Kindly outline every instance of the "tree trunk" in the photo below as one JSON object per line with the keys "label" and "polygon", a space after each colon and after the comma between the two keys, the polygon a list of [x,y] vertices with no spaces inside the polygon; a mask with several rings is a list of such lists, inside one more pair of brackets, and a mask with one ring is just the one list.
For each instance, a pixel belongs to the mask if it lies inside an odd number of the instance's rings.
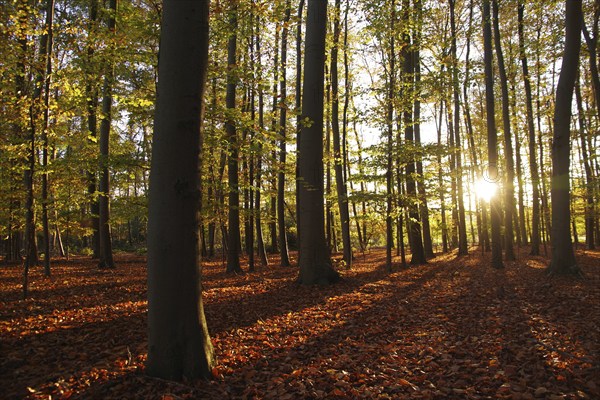
{"label": "tree trunk", "polygon": [[[486,96],[487,131],[488,145],[488,165],[486,178],[494,182],[498,182],[498,175],[497,134],[495,120],[494,76],[493,69],[492,37],[490,7],[490,0],[483,0],[483,23],[484,61]],[[501,208],[499,196],[492,196],[490,203],[491,209],[491,225],[492,267],[497,268],[503,268],[501,236]]]}
{"label": "tree trunk", "polygon": [[40,54],[40,59],[44,61],[45,72],[42,74],[44,87],[43,90],[44,95],[43,114],[43,123],[41,140],[42,142],[42,164],[44,168],[42,175],[42,228],[44,240],[44,272],[46,276],[51,276],[50,261],[50,234],[48,212],[48,205],[49,201],[48,190],[49,143],[48,139],[50,107],[49,106],[52,66],[53,31],[54,9],[54,0],[46,0],[46,18],[45,25],[46,33],[41,37]]}
{"label": "tree trunk", "polygon": [[512,261],[516,260],[514,248],[513,213],[515,205],[514,202],[514,159],[513,155],[511,126],[509,102],[508,83],[502,48],[498,18],[498,0],[493,0],[492,4],[493,14],[493,20],[494,38],[496,54],[498,61],[498,68],[501,86],[504,145],[505,170],[506,176],[504,182],[505,185],[504,190],[505,199],[504,204],[504,237],[505,261]]}
{"label": "tree trunk", "polygon": [[[301,118],[302,72],[302,20],[305,0],[300,0],[298,7],[297,15],[296,38],[296,68],[295,91],[296,132],[296,149],[298,149],[301,139],[302,120]],[[299,191],[298,166],[296,163],[295,174],[295,182],[296,194],[298,197]],[[297,246],[300,247],[300,238],[299,227],[297,224]],[[299,202],[296,200],[296,215],[299,215]],[[295,157],[298,157],[297,152]]]}
{"label": "tree trunk", "polygon": [[110,193],[109,156],[110,152],[109,148],[112,117],[112,111],[114,74],[115,38],[117,4],[117,0],[110,0],[109,5],[110,14],[108,18],[107,25],[109,31],[111,35],[111,43],[109,47],[113,52],[108,57],[103,86],[102,113],[102,117],[100,125],[100,136],[99,141],[100,155],[99,204],[99,268],[106,268],[111,269],[116,268],[113,259],[110,220]]}
{"label": "tree trunk", "polygon": [[571,106],[579,62],[581,25],[582,17],[582,0],[566,0],[566,14],[565,23],[566,27],[565,44],[561,70],[556,93],[556,99],[554,115],[554,131],[552,147],[552,182],[551,192],[552,210],[552,259],[547,271],[552,274],[579,274],[580,271],[575,259],[569,225],[571,212],[570,207],[570,177],[569,173],[570,161],[570,140]]}
{"label": "tree trunk", "polygon": [[333,26],[333,45],[331,51],[331,93],[332,97],[331,110],[331,116],[333,140],[333,155],[338,204],[340,214],[343,251],[343,259],[348,269],[352,264],[352,249],[350,237],[350,221],[346,183],[343,168],[343,162],[345,155],[341,150],[340,130],[339,121],[339,89],[338,66],[338,53],[340,38],[340,34],[341,0],[336,0],[335,5]]}
{"label": "tree trunk", "polygon": [[456,0],[449,0],[450,8],[451,34],[452,38],[451,43],[452,67],[453,96],[454,104],[454,111],[453,115],[454,119],[454,135],[456,148],[455,152],[457,197],[458,207],[458,256],[468,254],[468,248],[463,189],[462,166],[462,143],[460,133],[460,106],[458,69],[458,61],[456,44],[457,38],[457,33],[455,19],[455,6]]}
{"label": "tree trunk", "polygon": [[[445,187],[443,179],[442,159],[441,152],[437,153],[439,195],[440,203],[442,243],[442,249],[443,253],[449,252],[446,216],[445,195]],[[442,143],[442,124],[443,118],[444,102],[440,101],[440,111],[439,120],[436,124],[437,134],[437,144],[441,149]]]}
{"label": "tree trunk", "polygon": [[576,102],[578,111],[578,118],[580,130],[579,132],[582,157],[586,180],[585,211],[585,224],[586,244],[587,248],[591,250],[595,249],[595,241],[594,236],[595,232],[594,199],[594,177],[589,158],[587,146],[587,136],[589,133],[587,129],[582,102],[582,98],[579,81],[577,78],[575,85]]}
{"label": "tree trunk", "polygon": [[305,285],[333,283],[340,279],[339,274],[333,269],[325,239],[323,199],[324,194],[323,175],[323,111],[325,44],[327,20],[327,2],[320,0],[308,0],[308,9],[304,67],[304,75],[302,105],[303,120],[308,120],[312,124],[303,126],[299,151],[298,166],[300,183],[299,198],[299,212],[298,219],[300,236],[299,263],[299,282]]}
{"label": "tree trunk", "polygon": [[[88,133],[90,141],[94,143],[98,135],[97,128],[98,89],[96,84],[97,76],[92,71],[92,66],[96,61],[94,58],[95,50],[94,46],[90,43],[87,48],[87,57],[86,62],[89,70],[86,76],[86,86],[85,90],[87,101],[87,115]],[[92,232],[92,241],[91,245],[92,251],[92,258],[99,259],[99,208],[97,190],[97,176],[96,171],[87,171],[88,188],[87,188],[90,199],[89,209]],[[90,10],[88,30],[88,36],[91,37],[95,36],[96,26],[98,15],[98,0],[90,0]]]}
{"label": "tree trunk", "polygon": [[531,248],[530,255],[539,255],[540,235],[539,229],[540,215],[540,198],[539,189],[540,177],[539,179],[536,151],[536,139],[533,112],[531,87],[530,78],[525,50],[525,41],[523,29],[524,13],[525,4],[523,0],[519,0],[518,13],[518,24],[519,50],[522,66],[525,91],[526,111],[527,124],[529,139],[529,163],[532,182],[532,215]]}
{"label": "tree trunk", "polygon": [[240,217],[239,210],[240,206],[239,195],[238,157],[239,147],[235,123],[233,114],[236,108],[236,82],[238,74],[236,62],[237,42],[237,30],[238,26],[237,15],[237,3],[233,0],[230,1],[231,8],[229,16],[229,24],[230,34],[228,42],[228,66],[226,96],[226,106],[229,111],[229,116],[225,124],[228,150],[227,164],[228,172],[228,215],[227,266],[226,271],[229,273],[243,273],[240,264],[239,253],[241,249],[240,226]]}
{"label": "tree trunk", "polygon": [[279,234],[279,248],[281,261],[280,262],[281,266],[286,267],[290,265],[285,222],[285,180],[286,146],[287,104],[287,75],[286,71],[287,65],[287,49],[288,23],[290,19],[291,9],[291,5],[290,0],[287,0],[282,32],[281,37],[281,68],[280,91],[281,96],[279,120],[279,133],[280,133],[278,178],[277,187],[277,218]]}
{"label": "tree trunk", "polygon": [[[255,206],[256,218],[255,222],[257,247],[262,266],[267,268],[268,264],[268,260],[264,241],[262,228],[261,197],[262,173],[263,149],[263,142],[259,139],[258,143],[256,169],[256,183]],[[264,91],[263,86],[259,84],[258,87],[258,125],[261,132],[264,132],[265,125],[264,122]],[[261,39],[259,32],[261,31],[260,17],[257,14],[256,19],[257,32],[256,39],[257,67],[258,73],[262,73],[262,62]]]}
{"label": "tree trunk", "polygon": [[395,25],[396,13],[395,0],[391,1],[390,37],[389,68],[388,76],[387,111],[386,123],[387,127],[387,151],[386,158],[387,162],[386,175],[386,188],[387,192],[386,197],[386,269],[389,274],[392,270],[393,225],[393,168],[392,164],[393,156],[393,130],[394,108],[395,86]]}
{"label": "tree trunk", "polygon": [[201,295],[199,247],[200,170],[202,106],[208,63],[208,24],[209,0],[187,1],[165,0],[163,10],[158,87],[149,199],[148,244],[148,350],[147,373],[152,376],[172,380],[210,378],[214,364],[213,349],[205,320]]}

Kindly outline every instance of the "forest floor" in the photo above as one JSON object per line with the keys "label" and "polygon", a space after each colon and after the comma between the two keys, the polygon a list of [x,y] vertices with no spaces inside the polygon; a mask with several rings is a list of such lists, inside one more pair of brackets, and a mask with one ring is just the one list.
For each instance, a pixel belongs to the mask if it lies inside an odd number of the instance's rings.
{"label": "forest floor", "polygon": [[218,363],[211,381],[174,383],[148,377],[143,373],[146,356],[146,268],[144,258],[118,255],[116,271],[99,271],[88,257],[55,261],[51,278],[45,278],[40,267],[30,272],[31,292],[28,300],[21,300],[21,266],[0,264],[0,398],[56,399],[61,398],[103,399],[258,398],[272,399],[339,398],[483,399],[488,398],[534,399],[600,399],[600,252],[578,252],[578,259],[585,278],[546,276],[544,269],[548,262],[544,257],[529,257],[526,249],[521,249],[518,259],[499,271],[490,268],[489,254],[483,255],[474,248],[469,256],[441,255],[422,267],[396,268],[390,275],[383,272],[384,252],[378,249],[358,256],[351,270],[340,270],[344,280],[330,287],[303,287],[296,284],[297,269],[274,265],[243,276],[225,275],[223,261],[204,263],[205,309]]}

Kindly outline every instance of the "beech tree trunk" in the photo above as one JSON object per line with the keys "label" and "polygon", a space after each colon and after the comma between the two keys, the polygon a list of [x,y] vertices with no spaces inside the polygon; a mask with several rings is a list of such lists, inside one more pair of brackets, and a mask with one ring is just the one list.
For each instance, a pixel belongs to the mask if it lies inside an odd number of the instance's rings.
{"label": "beech tree trunk", "polygon": [[[490,0],[483,0],[483,30],[484,52],[484,66],[485,74],[487,127],[488,149],[488,160],[487,175],[486,179],[496,182],[498,181],[498,174],[497,133],[495,119],[494,77],[493,68],[492,37],[490,6]],[[501,208],[499,196],[496,195],[491,198],[490,204],[491,210],[491,236],[492,258],[491,263],[494,268],[503,268],[501,234]]]}
{"label": "beech tree trunk", "polygon": [[532,182],[532,201],[531,246],[530,255],[539,255],[540,237],[540,231],[539,227],[540,217],[540,197],[539,188],[540,180],[538,170],[536,151],[536,138],[534,121],[532,96],[530,78],[525,49],[525,42],[523,25],[524,17],[524,9],[525,7],[524,0],[519,0],[518,11],[518,24],[519,52],[522,66],[525,92],[527,126],[529,138],[529,163]]}
{"label": "beech tree trunk", "polygon": [[570,195],[570,142],[571,106],[579,62],[581,25],[582,17],[582,0],[566,0],[566,15],[565,22],[566,28],[565,45],[561,70],[556,92],[556,99],[554,115],[554,130],[552,146],[552,171],[551,190],[552,212],[552,233],[551,237],[552,249],[552,258],[547,272],[554,274],[579,274],[580,270],[576,262],[572,242],[569,223],[571,218]]}
{"label": "beech tree trunk", "polygon": [[157,99],[149,197],[148,248],[148,358],[146,371],[149,375],[171,380],[210,378],[214,364],[213,349],[205,320],[201,294],[201,276],[199,250],[200,184],[201,125],[203,118],[203,100],[208,63],[208,24],[209,0],[165,0],[163,10]]}
{"label": "beech tree trunk", "polygon": [[457,48],[456,44],[456,40],[457,33],[455,19],[455,6],[456,0],[449,0],[450,6],[451,34],[452,38],[451,42],[452,66],[453,97],[454,103],[454,130],[453,128],[456,149],[455,151],[456,173],[457,200],[458,206],[458,255],[464,255],[468,254],[468,246],[463,190],[462,167],[462,143],[460,133],[460,107]]}
{"label": "beech tree trunk", "polygon": [[[106,268],[111,269],[116,268],[113,259],[110,218],[110,191],[109,156],[110,152],[109,148],[112,117],[112,112],[114,73],[114,55],[109,53],[103,85],[102,114],[100,126],[99,149],[100,147],[100,171],[98,204],[99,202],[99,268]],[[109,9],[110,13],[108,17],[107,26],[113,41],[116,26],[117,0],[110,0],[109,5]],[[115,49],[115,44],[111,43],[109,47],[114,54]]]}
{"label": "beech tree trunk", "polygon": [[496,54],[498,61],[498,68],[500,80],[502,101],[502,112],[504,143],[505,172],[504,187],[504,237],[505,261],[512,261],[516,260],[514,248],[513,213],[515,205],[514,202],[514,163],[509,102],[508,82],[502,49],[498,17],[499,12],[498,7],[498,0],[493,0],[492,4],[493,12],[493,20],[494,38]]}
{"label": "beech tree trunk", "polygon": [[337,193],[338,205],[340,215],[343,250],[343,258],[347,268],[351,267],[352,261],[352,247],[350,237],[350,221],[346,183],[343,168],[343,162],[345,155],[341,150],[341,145],[339,119],[339,89],[338,66],[338,54],[341,30],[340,26],[341,8],[341,0],[336,0],[335,3],[333,27],[333,46],[331,50],[331,93],[332,97],[331,110],[331,120],[332,124],[334,167]]}
{"label": "beech tree trunk", "polygon": [[299,207],[298,221],[300,234],[299,265],[299,282],[304,285],[321,284],[329,284],[339,280],[339,274],[333,269],[325,239],[323,163],[323,112],[325,44],[327,21],[327,0],[308,0],[307,26],[304,65],[304,76],[302,102],[302,119],[311,122],[302,126],[302,139],[299,146],[298,169],[300,182],[298,195]]}
{"label": "beech tree trunk", "polygon": [[279,162],[277,188],[277,219],[279,235],[279,248],[281,261],[280,262],[281,266],[286,267],[290,265],[285,220],[285,177],[286,151],[287,102],[287,75],[286,71],[287,65],[287,49],[288,23],[290,19],[291,9],[291,5],[290,0],[287,0],[282,32],[281,37],[281,75],[280,84],[281,104],[279,118],[279,131],[280,135],[279,140]]}
{"label": "beech tree trunk", "polygon": [[236,107],[236,91],[237,67],[236,63],[237,41],[237,5],[236,1],[232,0],[229,18],[230,35],[228,42],[228,67],[226,97],[226,106],[230,113],[225,125],[228,149],[227,165],[228,171],[228,227],[227,264],[226,271],[229,273],[243,273],[240,264],[239,254],[241,249],[240,226],[240,213],[238,163],[239,146],[233,113]]}

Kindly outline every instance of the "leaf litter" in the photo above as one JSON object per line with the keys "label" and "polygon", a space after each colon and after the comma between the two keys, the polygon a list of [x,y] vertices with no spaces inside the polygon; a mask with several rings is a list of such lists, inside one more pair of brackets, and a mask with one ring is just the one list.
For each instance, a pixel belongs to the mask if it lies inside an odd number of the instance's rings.
{"label": "leaf litter", "polygon": [[222,261],[205,261],[203,271],[204,305],[217,360],[211,381],[173,383],[144,375],[146,355],[146,264],[143,258],[126,255],[117,257],[118,269],[109,273],[95,269],[95,263],[87,258],[55,261],[50,279],[44,277],[40,267],[30,271],[31,295],[27,300],[20,299],[20,265],[0,265],[0,386],[6,399],[128,398],[173,400],[201,398],[238,399],[395,399],[495,398],[516,399],[600,399],[600,252],[580,252],[577,256],[586,278],[548,277],[543,271],[548,259],[527,256],[527,249],[522,249],[516,262],[506,263],[505,270],[492,270],[488,256],[474,249],[469,256],[458,258],[453,254],[441,255],[422,267],[396,268],[390,275],[383,271],[384,252],[376,249],[358,256],[351,270],[341,270],[344,280],[329,287],[304,287],[296,284],[297,268],[279,268],[274,257],[271,266],[246,275],[226,275]]}

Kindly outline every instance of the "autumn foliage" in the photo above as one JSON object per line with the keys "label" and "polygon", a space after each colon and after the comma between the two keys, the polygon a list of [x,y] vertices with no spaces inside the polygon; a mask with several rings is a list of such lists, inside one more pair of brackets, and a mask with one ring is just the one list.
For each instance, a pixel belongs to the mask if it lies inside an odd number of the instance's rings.
{"label": "autumn foliage", "polygon": [[527,249],[522,249],[516,262],[506,263],[505,270],[492,270],[488,258],[474,250],[468,257],[439,256],[423,267],[396,268],[391,275],[384,272],[385,253],[380,250],[358,255],[352,270],[341,270],[343,281],[328,287],[307,287],[296,285],[297,268],[269,268],[241,276],[226,275],[222,261],[204,263],[205,310],[218,361],[213,381],[174,383],[147,377],[143,372],[146,355],[146,260],[130,256],[117,257],[118,270],[98,270],[90,259],[56,261],[51,279],[44,277],[41,268],[32,270],[30,299],[20,300],[21,269],[19,265],[0,265],[0,385],[3,398],[126,398],[130,399],[241,398],[299,399],[308,398],[399,398],[432,399],[440,398],[587,399],[600,398],[600,252],[578,253],[578,258],[585,278],[549,277],[543,271],[549,260],[539,257],[529,258]]}

